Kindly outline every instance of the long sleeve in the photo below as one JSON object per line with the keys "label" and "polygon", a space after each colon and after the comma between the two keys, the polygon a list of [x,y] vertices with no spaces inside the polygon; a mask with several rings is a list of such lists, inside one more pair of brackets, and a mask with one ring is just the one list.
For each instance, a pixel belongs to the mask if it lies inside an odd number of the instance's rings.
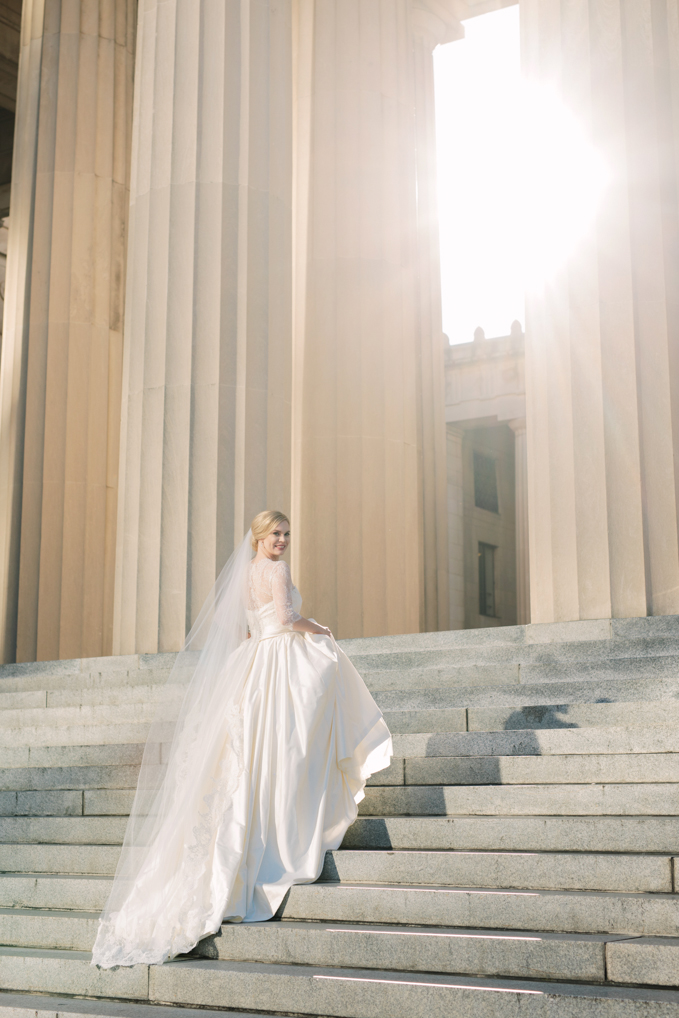
{"label": "long sleeve", "polygon": [[302,617],[292,609],[292,583],[290,570],[288,564],[283,561],[277,561],[271,569],[271,591],[277,618],[281,625],[290,627]]}

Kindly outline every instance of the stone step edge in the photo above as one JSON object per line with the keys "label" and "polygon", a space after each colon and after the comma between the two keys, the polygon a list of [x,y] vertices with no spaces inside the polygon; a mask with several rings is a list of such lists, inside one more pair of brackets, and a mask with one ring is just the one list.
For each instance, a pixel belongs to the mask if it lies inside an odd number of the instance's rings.
{"label": "stone step edge", "polygon": [[529,892],[530,896],[543,897],[565,896],[572,898],[589,898],[596,897],[607,898],[640,899],[656,901],[665,900],[679,903],[679,892],[635,892],[619,891],[521,888],[407,883],[390,883],[328,880],[326,881],[293,885],[293,889],[297,887],[311,888],[318,887],[327,890],[336,888],[362,890],[389,891],[421,890],[430,893],[441,893],[458,892],[465,893],[486,892],[496,895],[504,894],[522,896]]}
{"label": "stone step edge", "polygon": [[[606,985],[606,954],[608,950],[640,939],[631,934],[576,934],[506,929],[451,927],[292,920],[236,927],[226,923],[221,931],[201,941],[186,958],[232,962],[243,961],[267,965],[284,964],[327,966],[333,969],[351,967],[356,963],[355,943],[342,941],[330,951],[327,961],[323,961],[328,934],[356,933],[361,936],[364,962],[359,962],[364,970],[379,973],[386,968],[435,973],[446,976],[464,975],[482,978],[556,980],[586,985],[595,983]],[[13,944],[10,939],[5,945],[15,951],[73,951],[79,949],[41,946],[39,941],[32,946]],[[542,972],[521,972],[520,967],[537,950],[542,966]],[[456,968],[452,957],[441,956],[442,941],[448,941],[452,952],[460,951],[460,968]],[[396,953],[390,966],[380,950],[385,946],[385,937],[395,943]],[[679,938],[659,938],[665,954],[669,948],[672,955],[679,949]],[[33,910],[34,919],[63,918],[63,912]],[[422,964],[421,950],[427,939],[435,955],[428,954],[429,964]],[[469,949],[476,954],[478,968],[469,968]],[[411,966],[407,955],[417,944],[415,964]],[[593,973],[593,958],[598,960],[601,979]],[[496,955],[494,948],[499,948],[502,957],[485,958],[487,950]],[[573,949],[579,954],[579,963],[571,963]],[[11,937],[11,928],[4,925],[4,934]],[[653,938],[646,938],[645,947],[652,946]],[[95,917],[81,916],[91,923]],[[321,950],[321,958],[312,953]]]}
{"label": "stone step edge", "polygon": [[24,994],[5,991],[0,988],[0,1018],[16,1018],[16,1011],[26,1010],[26,1018],[30,1018],[31,1012],[41,1018],[59,1018],[66,1015],[76,1015],[80,1018],[125,1018],[180,1018],[187,1015],[193,1018],[262,1018],[261,1013],[205,1010],[190,1006],[183,1007],[179,1005],[172,1006],[157,1004],[147,1001],[137,1005],[110,998],[95,998],[87,999],[37,994]]}
{"label": "stone step edge", "polygon": [[[541,710],[532,704],[513,704],[504,708],[465,708],[461,706],[409,706],[405,708],[384,708],[383,713],[388,724],[395,726],[405,717],[412,724],[422,724],[418,718],[435,715],[453,727],[433,732],[412,730],[394,731],[393,735],[477,735],[506,734],[511,732],[594,731],[637,731],[656,728],[668,729],[677,726],[670,723],[653,724],[640,717],[637,725],[637,708],[653,708],[658,714],[663,704],[677,706],[677,699],[660,700],[618,700],[611,702],[576,703],[577,708],[599,708],[626,709],[631,720],[623,725],[547,725],[541,728],[522,727],[512,728],[469,728],[469,711],[473,721],[477,715],[498,710],[511,711],[514,715],[524,711]],[[134,737],[146,740],[151,723],[119,720],[106,724],[84,718],[65,722],[52,721],[48,724],[18,724],[11,727],[0,725],[0,755],[10,750],[30,749],[32,745],[42,749],[69,747],[89,747],[101,745],[115,745],[120,737],[120,745],[130,745]],[[78,708],[46,708],[38,710],[53,711],[78,711]],[[82,741],[86,734],[92,737],[90,742]],[[31,707],[19,710],[36,710]],[[426,723],[432,724],[431,716]],[[556,704],[542,704],[550,707]]]}
{"label": "stone step edge", "polygon": [[[379,971],[368,969],[223,961],[188,957],[174,960],[162,966],[138,966],[149,969],[162,984],[174,976],[182,981],[182,994],[194,997],[198,995],[185,988],[192,974],[202,982],[212,973],[227,977],[231,973],[249,977],[250,985],[254,979],[278,976],[380,985],[385,989],[391,984],[415,989],[418,985],[425,989],[439,987],[453,990],[478,989],[520,993],[539,996],[573,997],[586,999],[652,1001],[675,1004],[679,1016],[679,991],[651,987],[647,989],[636,986],[555,982],[530,979],[490,978],[401,971]],[[91,954],[87,952],[0,947],[0,957],[17,957],[27,959],[54,959],[66,964],[73,963],[90,964]],[[207,1014],[201,1001],[181,999],[173,993],[174,1001],[188,1010],[196,1006],[202,1015]],[[148,998],[129,998],[146,1006],[162,1002],[153,999],[153,990],[150,986]],[[258,1014],[291,1014],[287,1011],[258,1010]],[[220,1011],[236,1018],[244,1012]],[[118,1012],[126,1018],[138,1018],[129,1014],[129,1003],[127,1012]],[[111,1000],[104,996],[83,1002]],[[5,992],[0,992],[0,1007],[5,997]],[[167,995],[163,1003],[173,1002]],[[15,990],[13,994],[21,996],[21,992]],[[328,1014],[325,1010],[315,1014]]]}
{"label": "stone step edge", "polygon": [[[586,752],[578,752],[577,748],[559,748],[558,752],[547,751],[542,745],[539,753],[449,753],[427,752],[430,748],[424,740],[444,740],[448,738],[469,743],[495,736],[518,740],[528,739],[537,733],[540,739],[547,740],[552,732],[568,738],[585,734],[590,741],[601,735],[625,733],[630,730],[628,726],[602,726],[587,728],[523,729],[504,729],[497,732],[469,731],[450,732],[392,733],[396,751],[405,739],[422,744],[423,752],[416,752],[408,742],[408,752],[395,751],[393,759],[507,759],[563,756],[672,755],[679,752],[679,742],[675,750],[645,749],[639,752],[629,748],[610,750],[588,746]],[[117,749],[128,754],[132,748],[143,751],[144,742],[131,743],[93,744],[57,744],[33,747],[27,746],[0,747],[0,770],[40,770],[139,766],[139,763],[47,763],[39,757],[52,751],[75,756],[80,752]],[[643,733],[664,734],[676,731],[676,724],[668,723],[634,726],[634,734],[639,736]],[[17,762],[7,762],[13,757]]]}
{"label": "stone step edge", "polygon": [[[485,942],[502,943],[501,949],[509,952],[502,961],[509,966],[503,973],[497,962],[482,955],[477,958],[478,969],[462,968],[457,970],[445,961],[442,969],[429,954],[427,965],[419,957],[412,971],[435,972],[446,975],[463,974],[489,978],[553,979],[581,984],[655,985],[673,989],[676,980],[670,973],[679,971],[679,937],[640,937],[634,934],[570,933],[505,929],[359,923],[348,921],[334,923],[327,920],[283,920],[252,932],[253,946],[248,944],[248,929],[225,923],[220,931],[200,942],[189,956],[224,961],[257,960],[253,953],[249,959],[246,952],[266,952],[267,964],[275,964],[277,950],[284,964],[323,964],[311,961],[309,935],[353,933],[360,934],[365,948],[374,942],[379,957],[366,958],[363,967],[378,970],[385,967],[378,948],[385,935],[398,937],[406,952],[427,937],[435,952],[442,939],[452,941],[450,948],[462,947],[462,965],[467,962],[466,954],[469,947],[484,950]],[[588,974],[557,975],[545,968],[542,975],[528,972],[520,974],[510,969],[517,959],[534,951],[536,943],[545,946],[555,968],[559,967],[559,954],[563,951],[566,963],[572,959],[572,950],[584,947],[600,950],[601,978]],[[656,954],[657,950],[666,955],[662,960],[663,974],[657,984],[651,979],[609,979],[606,966],[609,956],[613,969],[620,975],[620,960],[630,945],[635,953]],[[345,967],[341,948],[339,954],[332,953],[336,960],[327,964],[333,967]],[[295,936],[302,933],[302,949],[306,954],[295,953]],[[444,961],[438,954],[438,963]]]}
{"label": "stone step edge", "polygon": [[[433,884],[409,882],[398,883],[390,882],[343,880],[318,880],[292,885],[291,891],[296,887],[311,889],[317,887],[323,890],[344,889],[382,891],[424,891],[430,894],[457,892],[464,893],[489,893],[495,895],[520,895],[529,892],[531,896],[544,897],[565,896],[571,898],[607,898],[640,899],[656,901],[661,900],[679,902],[679,891],[671,892],[584,890],[531,888],[476,885]],[[88,883],[105,882],[109,884],[113,882],[113,876],[85,874],[44,874],[0,873],[0,880],[14,880],[33,879],[47,881],[84,881]],[[278,918],[284,919],[285,898],[277,914]],[[72,911],[83,912],[81,908]],[[2,906],[5,911],[10,906]]]}

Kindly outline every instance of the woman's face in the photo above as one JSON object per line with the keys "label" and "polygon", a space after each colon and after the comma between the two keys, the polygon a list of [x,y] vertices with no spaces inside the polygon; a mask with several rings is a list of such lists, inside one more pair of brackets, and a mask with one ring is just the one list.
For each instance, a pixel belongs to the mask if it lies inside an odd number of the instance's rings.
{"label": "woman's face", "polygon": [[267,557],[277,559],[283,554],[288,546],[290,539],[290,524],[286,521],[278,525],[263,539],[259,541],[260,548],[262,549]]}

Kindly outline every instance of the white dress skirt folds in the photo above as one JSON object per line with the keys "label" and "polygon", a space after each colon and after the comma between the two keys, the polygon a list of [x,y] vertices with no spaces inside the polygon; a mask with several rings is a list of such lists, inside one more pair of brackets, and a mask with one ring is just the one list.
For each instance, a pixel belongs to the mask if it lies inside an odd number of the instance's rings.
{"label": "white dress skirt folds", "polygon": [[368,776],[388,766],[392,751],[391,737],[381,713],[350,660],[332,638],[292,631],[302,602],[285,563],[267,560],[250,565],[247,620],[250,634],[222,665],[228,681],[216,682],[199,704],[193,704],[174,739],[160,793],[155,795],[154,818],[145,817],[146,844],[128,844],[101,920],[92,963],[104,968],[160,962],[191,950],[200,939],[217,931],[223,921],[254,922],[272,918],[292,884],[316,881],[322,869],[326,851],[338,848],[349,825],[354,821]]}

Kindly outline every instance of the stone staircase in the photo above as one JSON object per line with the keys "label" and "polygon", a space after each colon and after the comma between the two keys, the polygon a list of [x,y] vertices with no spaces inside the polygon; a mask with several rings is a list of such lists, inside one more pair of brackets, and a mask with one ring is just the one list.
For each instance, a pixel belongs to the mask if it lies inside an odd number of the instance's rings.
{"label": "stone staircase", "polygon": [[345,641],[344,646],[371,687],[394,734],[395,758],[389,771],[376,775],[341,849],[328,855],[320,882],[293,887],[275,921],[251,926],[226,926],[189,956],[159,967],[98,971],[88,964],[99,911],[109,892],[154,700],[172,665],[172,656],[116,658],[6,666],[0,669],[0,946],[0,1018],[100,1015],[161,1018],[198,1008],[205,1014],[287,1014],[360,1018],[610,1018],[679,1018],[679,618],[651,618],[506,628]]}

